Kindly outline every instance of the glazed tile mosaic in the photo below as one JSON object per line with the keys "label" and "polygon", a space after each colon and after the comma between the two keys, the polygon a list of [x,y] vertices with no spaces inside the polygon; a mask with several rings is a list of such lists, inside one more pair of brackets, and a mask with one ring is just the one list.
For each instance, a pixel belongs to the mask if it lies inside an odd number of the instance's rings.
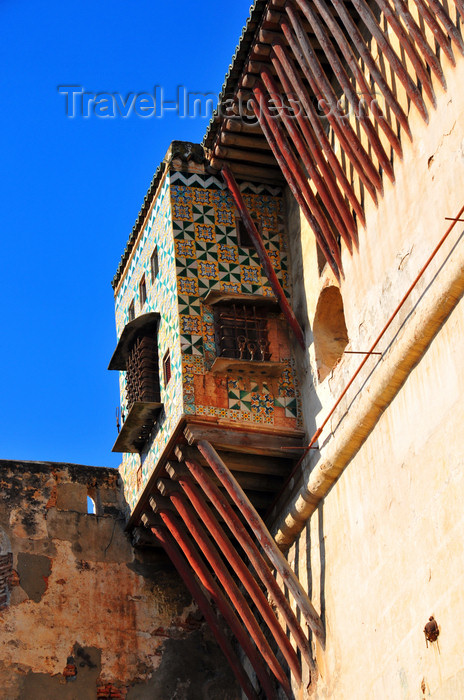
{"label": "glazed tile mosaic", "polygon": [[[158,339],[159,359],[170,349],[172,375],[167,387],[163,386],[163,378],[160,372],[161,394],[164,409],[142,456],[125,454],[121,471],[129,507],[133,509],[182,415],[207,416],[232,422],[297,427],[301,424],[299,395],[295,385],[295,372],[286,330],[279,334],[273,358],[284,363],[281,376],[256,380],[250,378],[213,375],[210,370],[217,355],[213,307],[204,303],[210,291],[274,297],[255,249],[239,246],[236,227],[236,212],[231,198],[219,179],[210,175],[171,171],[164,180],[127,267],[116,296],[116,319],[118,339],[129,319],[129,306],[134,301],[136,315],[153,311],[161,313]],[[285,291],[289,295],[286,251],[281,192],[279,188],[243,183],[241,189],[252,216],[259,223],[262,236],[277,275]],[[158,251],[159,272],[155,280],[151,279],[150,259],[156,246]],[[143,274],[147,282],[147,300],[141,309],[139,295],[139,284]],[[125,373],[120,372],[120,386],[123,413],[125,411]]]}

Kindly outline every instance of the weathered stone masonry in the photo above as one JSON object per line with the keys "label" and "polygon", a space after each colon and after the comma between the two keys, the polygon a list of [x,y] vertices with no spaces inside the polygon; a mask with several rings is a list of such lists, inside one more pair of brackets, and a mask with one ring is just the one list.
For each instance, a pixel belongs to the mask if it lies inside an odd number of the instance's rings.
{"label": "weathered stone masonry", "polygon": [[[0,461],[0,684],[2,700],[65,698],[69,700],[116,698],[219,698],[235,700],[238,696],[228,668],[191,600],[165,556],[158,550],[134,550],[125,532],[125,505],[118,470],[57,463]],[[87,514],[87,495],[95,501],[97,514]]]}

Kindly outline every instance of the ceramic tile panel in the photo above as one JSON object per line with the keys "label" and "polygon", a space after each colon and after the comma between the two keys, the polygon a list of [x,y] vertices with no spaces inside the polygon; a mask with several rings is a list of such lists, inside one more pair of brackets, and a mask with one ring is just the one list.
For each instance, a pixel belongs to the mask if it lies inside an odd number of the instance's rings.
{"label": "ceramic tile panel", "polygon": [[[227,393],[220,399],[213,384],[210,391],[199,390],[195,374],[207,376],[217,355],[212,308],[205,306],[204,299],[211,290],[218,290],[238,294],[250,294],[275,297],[255,250],[238,245],[236,226],[237,215],[232,198],[220,179],[212,176],[177,172],[172,175],[173,229],[176,242],[176,266],[178,278],[181,347],[184,367],[184,412],[189,415],[210,416],[236,421],[247,421],[255,423],[296,425],[299,419],[295,389],[295,373],[291,361],[289,344],[282,343],[281,358],[286,364],[281,378],[274,379],[270,386],[259,385],[248,379],[227,379]],[[254,219],[259,222],[265,244],[276,273],[288,295],[287,257],[283,219],[282,194],[280,188],[243,182],[240,187],[246,203]],[[183,216],[176,218],[174,203],[193,206],[190,222]],[[200,371],[193,372],[193,362],[202,363]],[[223,399],[225,405],[217,405]]]}

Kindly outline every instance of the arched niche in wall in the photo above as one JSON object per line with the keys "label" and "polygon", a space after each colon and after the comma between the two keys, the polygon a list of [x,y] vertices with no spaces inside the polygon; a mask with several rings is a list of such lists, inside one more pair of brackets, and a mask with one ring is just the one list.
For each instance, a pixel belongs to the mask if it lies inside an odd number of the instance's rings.
{"label": "arched niche in wall", "polygon": [[313,329],[316,363],[319,381],[323,381],[340,360],[348,343],[348,334],[345,321],[343,302],[339,288],[332,285],[324,288],[320,294],[317,305],[313,325]]}

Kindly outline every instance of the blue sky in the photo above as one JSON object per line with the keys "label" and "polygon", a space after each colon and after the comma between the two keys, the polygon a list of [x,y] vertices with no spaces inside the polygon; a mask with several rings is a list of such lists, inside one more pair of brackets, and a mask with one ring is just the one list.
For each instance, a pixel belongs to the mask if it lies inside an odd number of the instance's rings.
{"label": "blue sky", "polygon": [[141,118],[132,112],[128,118],[97,118],[90,107],[90,118],[66,117],[65,95],[58,92],[58,86],[76,85],[91,93],[151,93],[161,85],[166,100],[174,100],[178,84],[190,91],[218,93],[249,12],[250,0],[236,0],[226,5],[214,0],[163,2],[109,0],[70,2],[27,0],[0,0],[0,83],[1,89],[0,134],[2,171],[1,202],[0,310],[3,327],[1,341],[0,459],[45,460],[117,466],[121,458],[110,451],[116,437],[115,410],[119,402],[117,374],[106,370],[116,342],[112,288],[110,284],[153,174],[173,139],[201,141],[209,119],[180,118],[174,111],[161,118]]}

